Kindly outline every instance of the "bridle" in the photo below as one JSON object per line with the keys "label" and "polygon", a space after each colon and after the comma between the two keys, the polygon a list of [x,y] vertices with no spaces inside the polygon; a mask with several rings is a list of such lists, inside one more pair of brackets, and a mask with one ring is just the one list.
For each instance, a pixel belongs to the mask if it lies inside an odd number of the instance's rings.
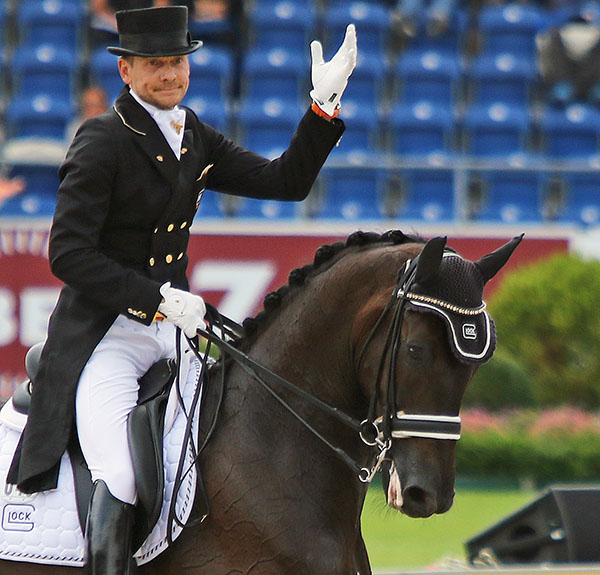
{"label": "bridle", "polygon": [[[378,368],[375,392],[371,398],[367,418],[360,421],[331,406],[255,361],[231,344],[223,334],[231,333],[235,322],[221,315],[212,306],[208,306],[209,312],[210,328],[197,332],[233,359],[241,368],[264,388],[286,409],[357,474],[360,481],[369,483],[385,460],[393,439],[422,438],[458,441],[461,431],[461,419],[459,415],[410,414],[396,408],[396,396],[397,359],[401,343],[402,324],[407,303],[411,301],[411,288],[414,284],[419,255],[404,265],[393,294],[368,335],[359,352],[357,366],[359,367],[375,335],[389,313],[393,314]],[[367,446],[378,448],[379,452],[372,468],[363,467],[342,449],[335,446],[317,430],[278,393],[270,384],[275,384],[292,393],[336,419],[356,432]],[[384,391],[382,415],[376,413],[380,398]],[[192,340],[188,340],[201,361],[200,353]],[[387,364],[386,386],[383,385],[383,376]],[[215,328],[219,328],[222,335],[218,336]]]}
{"label": "bridle", "polygon": [[[388,302],[362,346],[358,357],[357,370],[360,366],[366,351],[384,318],[391,312],[393,314],[386,338],[378,369],[375,391],[371,399],[367,418],[362,422],[363,428],[360,434],[362,440],[368,445],[377,446],[380,450],[376,463],[370,474],[369,481],[386,457],[386,453],[390,448],[392,439],[423,438],[458,441],[461,434],[461,419],[459,415],[411,414],[397,409],[396,402],[397,359],[402,339],[402,326],[407,303],[412,299],[411,288],[414,284],[419,257],[418,254],[413,260],[407,260],[401,273],[392,297]],[[383,387],[386,393],[381,416],[376,417],[377,404],[382,393]],[[386,364],[388,365],[386,386],[383,386],[383,374]]]}

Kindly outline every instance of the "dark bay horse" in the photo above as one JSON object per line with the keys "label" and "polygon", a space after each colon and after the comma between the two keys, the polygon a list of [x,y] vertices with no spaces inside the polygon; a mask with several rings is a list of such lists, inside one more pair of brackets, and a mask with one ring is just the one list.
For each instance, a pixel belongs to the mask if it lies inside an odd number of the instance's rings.
{"label": "dark bay horse", "polygon": [[[313,264],[291,272],[289,285],[265,297],[265,310],[244,324],[246,334],[236,345],[242,353],[330,407],[326,410],[287,388],[277,388],[278,399],[242,364],[227,357],[211,368],[209,391],[202,412],[209,414],[221,406],[212,437],[201,454],[200,466],[211,511],[206,520],[188,525],[172,546],[151,562],[137,569],[141,575],[351,575],[372,573],[361,533],[360,518],[368,483],[363,471],[385,460],[384,482],[388,505],[414,518],[447,512],[454,500],[455,444],[460,434],[459,412],[462,396],[477,367],[492,355],[495,343],[493,327],[482,299],[484,284],[505,264],[521,238],[517,238],[476,262],[465,260],[445,247],[445,237],[425,242],[393,230],[382,235],[357,231],[344,243],[321,247]],[[69,575],[82,569],[0,561],[0,575]],[[226,384],[221,404],[216,381],[224,371]],[[358,430],[346,421],[364,422]],[[269,388],[276,389],[278,381],[269,380]]]}

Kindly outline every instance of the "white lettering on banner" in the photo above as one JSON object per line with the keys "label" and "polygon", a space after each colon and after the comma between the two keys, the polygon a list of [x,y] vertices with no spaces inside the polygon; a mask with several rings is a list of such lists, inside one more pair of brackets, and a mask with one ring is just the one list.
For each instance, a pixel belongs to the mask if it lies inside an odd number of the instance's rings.
{"label": "white lettering on banner", "polygon": [[253,314],[264,296],[277,271],[274,263],[268,260],[258,261],[239,261],[205,260],[195,265],[191,277],[191,290],[201,295],[203,291],[226,291],[224,296],[218,307],[220,312],[236,321],[240,321]]}
{"label": "white lettering on banner", "polygon": [[17,333],[17,321],[15,315],[15,298],[12,291],[0,287],[0,346],[7,346],[15,340]]}
{"label": "white lettering on banner", "polygon": [[20,341],[23,346],[29,347],[46,339],[48,322],[51,313],[56,304],[60,292],[60,288],[42,287],[27,287],[21,292],[20,301]]}

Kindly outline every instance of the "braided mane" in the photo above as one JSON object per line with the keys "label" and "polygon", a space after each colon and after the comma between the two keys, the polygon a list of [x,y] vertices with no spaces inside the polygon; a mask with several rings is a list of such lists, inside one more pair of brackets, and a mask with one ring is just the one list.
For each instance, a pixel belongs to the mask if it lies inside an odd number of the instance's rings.
{"label": "braided mane", "polygon": [[345,250],[352,248],[369,248],[378,244],[389,244],[424,243],[423,237],[407,235],[399,230],[390,230],[381,234],[373,232],[356,231],[349,235],[345,241],[340,241],[330,245],[323,245],[317,249],[312,263],[291,271],[288,278],[288,283],[277,290],[267,293],[263,302],[263,309],[256,316],[247,318],[243,321],[244,335],[238,344],[256,334],[261,325],[279,308],[285,298],[293,288],[298,288],[304,285],[306,279],[313,271],[326,269],[338,255],[342,256]]}

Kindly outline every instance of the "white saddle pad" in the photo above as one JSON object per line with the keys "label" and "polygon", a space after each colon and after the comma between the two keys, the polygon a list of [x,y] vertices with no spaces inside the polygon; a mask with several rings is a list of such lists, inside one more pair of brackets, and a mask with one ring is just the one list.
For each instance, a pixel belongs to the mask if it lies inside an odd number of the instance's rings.
{"label": "white saddle pad", "polygon": [[[0,559],[38,563],[84,567],[85,561],[85,545],[77,514],[73,476],[68,455],[63,455],[57,489],[30,495],[19,492],[14,485],[6,485],[6,476],[26,418],[14,410],[11,399],[0,410]],[[163,449],[165,481],[165,493],[160,517],[152,532],[134,556],[138,565],[147,563],[167,548],[167,520],[174,489],[174,482],[182,447],[187,419],[177,397],[174,385],[167,404]],[[197,477],[193,459],[192,446],[188,445],[186,451],[186,463],[185,470],[189,469],[177,494],[175,512],[180,523],[185,524],[189,517],[193,506]],[[186,414],[190,412],[192,400],[197,386],[202,384],[201,363],[190,353],[186,353],[182,359],[181,374],[183,402]],[[197,436],[199,412],[193,414],[192,438]],[[176,522],[172,527],[171,540],[175,540],[183,530]]]}

